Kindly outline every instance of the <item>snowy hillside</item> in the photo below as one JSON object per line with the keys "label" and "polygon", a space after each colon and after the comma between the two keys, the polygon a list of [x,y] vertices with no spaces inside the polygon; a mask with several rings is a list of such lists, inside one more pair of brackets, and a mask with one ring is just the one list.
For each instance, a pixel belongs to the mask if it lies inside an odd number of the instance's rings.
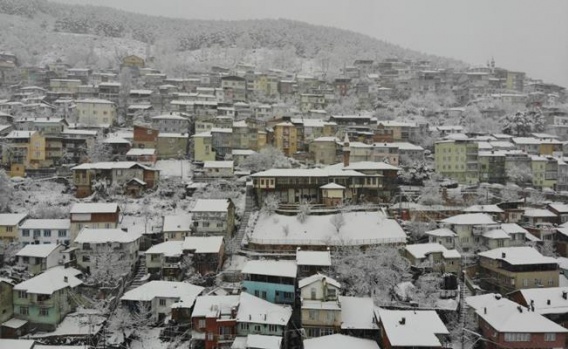
{"label": "snowy hillside", "polygon": [[[461,66],[459,61],[432,56],[402,48],[367,36],[349,31],[288,20],[209,21],[199,20],[167,19],[137,14],[101,7],[57,4],[41,0],[27,0],[24,7],[18,0],[0,0],[0,50],[15,52],[25,64],[51,61],[55,54],[64,52],[75,66],[80,63],[102,68],[109,67],[108,61],[129,53],[154,57],[156,66],[167,71],[201,69],[214,64],[230,66],[241,61],[278,68],[289,69],[301,66],[303,71],[324,70],[331,73],[352,62],[356,59],[381,59],[393,57],[418,60],[427,59],[442,67]],[[80,36],[69,36],[61,33],[84,34]]]}

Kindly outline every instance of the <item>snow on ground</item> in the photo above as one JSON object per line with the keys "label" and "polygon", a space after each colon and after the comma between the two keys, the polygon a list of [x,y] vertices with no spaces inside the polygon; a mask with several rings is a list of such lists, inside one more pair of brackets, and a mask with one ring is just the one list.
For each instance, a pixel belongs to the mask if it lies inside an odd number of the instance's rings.
{"label": "snow on ground", "polygon": [[178,177],[176,178],[182,177],[183,181],[191,178],[191,162],[188,160],[158,160],[155,167],[160,171],[160,178]]}
{"label": "snow on ground", "polygon": [[62,322],[58,326],[54,332],[42,333],[38,333],[31,336],[34,338],[40,338],[56,336],[65,336],[67,335],[72,336],[89,335],[98,332],[106,318],[102,315],[98,315],[96,312],[82,309],[74,313],[68,314]]}
{"label": "snow on ground", "polygon": [[303,245],[308,244],[318,245],[331,244],[377,244],[406,242],[406,234],[395,220],[384,218],[384,214],[377,212],[347,212],[342,214],[344,222],[338,231],[332,222],[335,215],[309,215],[303,224],[296,216],[274,215],[261,214],[254,229],[248,238],[249,243],[264,244],[274,244],[278,243]]}
{"label": "snow on ground", "polygon": [[29,213],[33,216],[39,218],[68,218],[70,207],[76,200],[71,191],[66,189],[65,185],[49,181],[41,181],[28,179],[20,185],[16,187],[10,204],[10,209],[16,213]]}
{"label": "snow on ground", "polygon": [[130,343],[130,349],[157,349],[190,348],[189,344],[186,342],[181,343],[167,342],[162,342],[159,338],[160,333],[164,328],[151,328],[140,335],[140,338],[137,339]]}

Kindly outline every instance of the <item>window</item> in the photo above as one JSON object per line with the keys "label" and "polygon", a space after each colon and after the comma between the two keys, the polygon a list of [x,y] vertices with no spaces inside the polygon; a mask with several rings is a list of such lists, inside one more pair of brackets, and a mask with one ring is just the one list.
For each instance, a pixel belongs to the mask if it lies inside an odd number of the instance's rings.
{"label": "window", "polygon": [[83,245],[83,249],[86,250],[91,250],[91,247],[89,243],[84,243]]}
{"label": "window", "polygon": [[82,260],[84,262],[90,262],[90,256],[86,255],[83,255]]}
{"label": "window", "polygon": [[283,298],[292,299],[293,297],[293,293],[291,292],[283,292]]}
{"label": "window", "polygon": [[8,226],[7,228],[6,226],[6,232],[12,232],[13,231],[13,227],[12,226]]}
{"label": "window", "polygon": [[203,228],[204,226],[205,228],[209,227],[210,223],[208,222],[203,222],[202,226],[203,224]]}
{"label": "window", "polygon": [[207,335],[208,338],[206,338],[210,341],[212,341],[214,338],[214,333],[212,332],[208,332]]}
{"label": "window", "polygon": [[199,320],[198,321],[198,328],[204,328],[206,325],[206,321],[205,319],[201,319]]}
{"label": "window", "polygon": [[269,325],[268,329],[269,329],[270,332],[276,332],[277,330],[277,326],[275,325]]}
{"label": "window", "polygon": [[267,299],[267,293],[266,291],[262,291],[261,296],[262,299]]}
{"label": "window", "polygon": [[317,318],[317,311],[315,310],[309,310],[309,319],[312,320],[316,320]]}
{"label": "window", "polygon": [[260,294],[258,290],[255,290],[254,293],[255,296],[258,297],[260,296]]}
{"label": "window", "polygon": [[33,234],[34,238],[39,237],[41,235],[41,231],[39,230],[33,230]]}
{"label": "window", "polygon": [[39,316],[45,316],[45,317],[49,316],[49,310],[46,308],[40,308],[39,312]]}
{"label": "window", "polygon": [[497,242],[497,246],[500,247],[504,247],[504,241],[503,239],[499,239]]}
{"label": "window", "polygon": [[553,279],[549,279],[548,282],[548,286],[550,287],[554,286],[554,282]]}
{"label": "window", "polygon": [[166,299],[159,299],[159,305],[162,306],[166,306]]}
{"label": "window", "polygon": [[545,333],[544,336],[544,340],[548,342],[555,341],[556,341],[556,333]]}
{"label": "window", "polygon": [[218,223],[215,225],[219,228],[222,228],[223,227],[223,223]]}
{"label": "window", "polygon": [[59,230],[58,233],[58,237],[67,237],[67,231],[65,230]]}
{"label": "window", "polygon": [[22,236],[25,237],[29,237],[30,235],[30,231],[26,229],[22,231]]}
{"label": "window", "polygon": [[335,318],[335,315],[333,311],[328,311],[327,314],[327,319],[328,323],[333,322]]}
{"label": "window", "polygon": [[29,308],[27,307],[20,307],[20,314],[23,315],[29,315]]}
{"label": "window", "polygon": [[316,288],[312,287],[310,290],[310,299],[312,299],[312,300],[316,299]]}
{"label": "window", "polygon": [[51,230],[44,230],[43,235],[45,237],[51,237]]}
{"label": "window", "polygon": [[247,332],[249,328],[249,324],[247,323],[241,323],[241,329],[243,330],[247,330]]}
{"label": "window", "polygon": [[22,290],[18,291],[18,298],[23,299],[27,298],[27,292],[25,291],[20,291]]}
{"label": "window", "polygon": [[261,330],[261,329],[260,325],[255,325],[254,327],[254,331],[256,332],[260,332]]}
{"label": "window", "polygon": [[527,342],[531,340],[531,336],[530,333],[505,333],[505,334],[504,338],[506,342]]}

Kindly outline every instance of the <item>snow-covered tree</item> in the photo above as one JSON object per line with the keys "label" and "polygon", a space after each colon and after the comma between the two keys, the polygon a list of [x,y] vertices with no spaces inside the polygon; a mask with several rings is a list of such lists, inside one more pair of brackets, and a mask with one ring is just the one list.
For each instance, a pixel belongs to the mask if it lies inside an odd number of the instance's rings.
{"label": "snow-covered tree", "polygon": [[429,180],[424,182],[424,187],[421,188],[420,195],[418,202],[423,205],[440,205],[444,204],[444,200],[441,191],[441,186],[437,181],[433,180]]}
{"label": "snow-covered tree", "polygon": [[252,172],[257,172],[267,170],[273,168],[291,168],[290,160],[278,149],[270,146],[263,149],[259,152],[251,155],[246,158],[241,164],[241,168],[248,170]]}
{"label": "snow-covered tree", "polygon": [[310,214],[311,210],[311,206],[308,201],[304,200],[303,200],[298,207],[297,219],[302,223],[304,223],[308,218]]}
{"label": "snow-covered tree", "polygon": [[514,183],[518,185],[526,185],[532,183],[533,177],[532,171],[529,165],[521,164],[516,164],[509,166],[506,170],[506,176],[507,180]]}
{"label": "snow-covered tree", "polygon": [[383,246],[371,247],[364,251],[357,247],[342,247],[333,253],[333,274],[336,279],[344,284],[344,289],[348,295],[355,296],[370,296],[374,298],[376,304],[380,305],[389,304],[392,300],[394,289],[399,283],[410,277],[410,264],[399,252],[396,248]]}
{"label": "snow-covered tree", "polygon": [[112,161],[113,158],[112,149],[110,145],[101,141],[102,140],[97,140],[93,146],[86,148],[86,154],[88,161],[92,163]]}
{"label": "snow-covered tree", "polygon": [[107,323],[107,330],[110,335],[110,337],[107,344],[118,346],[122,345],[129,339],[139,337],[150,329],[156,320],[153,316],[150,306],[142,303],[136,303],[130,308],[123,306],[117,308],[110,316]]}
{"label": "snow-covered tree", "polygon": [[4,170],[0,168],[0,212],[4,212],[8,210],[12,195],[13,191],[13,186],[8,176]]}
{"label": "snow-covered tree", "polygon": [[539,110],[531,110],[529,111],[519,111],[513,114],[506,115],[502,120],[503,127],[502,132],[508,134],[519,137],[525,137],[535,132],[543,132],[545,129],[545,118]]}
{"label": "snow-covered tree", "polygon": [[342,211],[340,209],[340,212],[331,216],[330,221],[330,222],[334,227],[336,229],[336,233],[339,233],[341,229],[346,223],[344,215]]}
{"label": "snow-covered tree", "polygon": [[553,240],[551,239],[544,239],[542,244],[539,249],[541,254],[548,257],[552,257],[556,258],[557,256],[555,244]]}
{"label": "snow-covered tree", "polygon": [[262,207],[262,211],[268,215],[273,215],[278,208],[280,204],[280,200],[273,194],[268,194],[264,199]]}
{"label": "snow-covered tree", "polygon": [[131,266],[122,251],[114,249],[110,244],[105,245],[100,245],[95,248],[90,255],[90,261],[91,263],[90,272],[87,279],[88,283],[94,284],[103,287],[114,287],[118,285],[119,281],[123,280],[125,276],[129,274]]}
{"label": "snow-covered tree", "polygon": [[501,201],[506,202],[512,202],[520,200],[520,194],[519,196],[518,186],[508,183],[501,191]]}

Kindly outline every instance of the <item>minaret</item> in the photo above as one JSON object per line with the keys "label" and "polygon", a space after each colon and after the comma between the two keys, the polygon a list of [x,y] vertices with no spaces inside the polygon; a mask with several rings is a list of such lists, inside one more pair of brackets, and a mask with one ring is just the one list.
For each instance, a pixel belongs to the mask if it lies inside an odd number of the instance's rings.
{"label": "minaret", "polygon": [[343,161],[344,167],[348,167],[350,163],[350,143],[347,132],[345,134],[343,146]]}

